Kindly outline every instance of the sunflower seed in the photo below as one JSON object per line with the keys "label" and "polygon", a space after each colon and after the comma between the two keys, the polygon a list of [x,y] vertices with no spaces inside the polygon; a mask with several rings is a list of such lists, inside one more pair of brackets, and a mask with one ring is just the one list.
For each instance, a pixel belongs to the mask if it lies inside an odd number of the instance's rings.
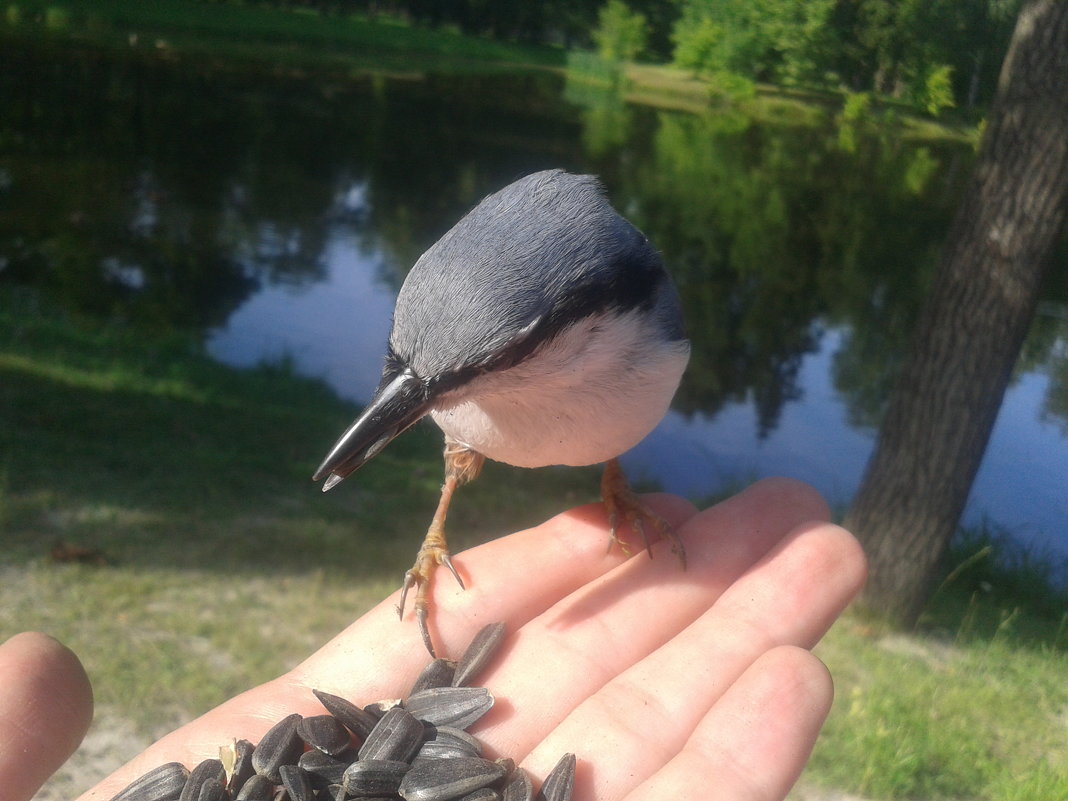
{"label": "sunflower seed", "polygon": [[448,745],[429,742],[423,745],[413,759],[411,764],[415,765],[443,759],[466,758],[471,758],[473,755],[468,750]]}
{"label": "sunflower seed", "polygon": [[499,781],[505,777],[504,767],[487,760],[478,758],[457,758],[424,763],[411,768],[400,785],[398,792],[407,801],[445,801],[458,798]]}
{"label": "sunflower seed", "polygon": [[235,801],[271,801],[274,795],[274,785],[272,781],[265,776],[254,774],[243,785],[237,795]]}
{"label": "sunflower seed", "polygon": [[113,797],[112,801],[177,801],[191,773],[179,762],[169,762],[151,770],[135,780]]}
{"label": "sunflower seed", "polygon": [[345,772],[343,786],[348,794],[360,797],[375,796],[386,796],[395,794],[403,779],[412,767],[405,761],[378,759],[362,759],[353,763]]}
{"label": "sunflower seed", "polygon": [[363,741],[378,722],[379,717],[369,713],[345,699],[339,696],[319,690],[313,690],[313,692],[327,710],[355,735]]}
{"label": "sunflower seed", "polygon": [[353,760],[354,754],[348,760],[332,757],[317,750],[313,749],[301,755],[297,764],[308,773],[313,786],[318,790],[330,784],[340,784],[345,770]]}
{"label": "sunflower seed", "polygon": [[282,782],[287,791],[291,801],[313,801],[314,796],[311,782],[306,772],[300,766],[287,764],[280,766],[279,771]]}
{"label": "sunflower seed", "polygon": [[512,774],[510,779],[505,785],[502,795],[502,801],[533,801],[534,795],[532,782],[528,773],[522,768],[517,768]]}
{"label": "sunflower seed", "polygon": [[450,687],[425,690],[412,695],[405,704],[408,711],[417,718],[435,726],[448,726],[460,729],[466,729],[484,715],[493,706],[494,698],[485,687]]}
{"label": "sunflower seed", "polygon": [[221,761],[227,776],[226,787],[230,797],[236,796],[245,782],[255,773],[251,760],[254,747],[250,741],[242,739],[233,742],[229,745],[219,749]]}
{"label": "sunflower seed", "polygon": [[485,787],[476,790],[462,797],[459,801],[501,801],[501,795],[495,790],[489,787]]}
{"label": "sunflower seed", "polygon": [[399,760],[407,762],[413,758],[424,741],[426,734],[424,724],[402,707],[395,707],[387,712],[368,736],[359,752],[359,759]]}
{"label": "sunflower seed", "polygon": [[[179,798],[179,801],[199,801],[203,796],[206,801],[211,798],[211,786],[218,786],[219,790],[224,790],[226,777],[222,762],[217,759],[205,759],[193,768]],[[204,796],[206,791],[209,795]]]}
{"label": "sunflower seed", "polygon": [[256,772],[267,777],[277,785],[281,782],[279,771],[281,764],[295,764],[303,750],[303,743],[295,730],[303,716],[295,713],[282,719],[264,734],[252,755],[252,762]]}
{"label": "sunflower seed", "polygon": [[301,739],[310,746],[332,756],[336,756],[346,750],[350,745],[350,735],[346,728],[332,715],[317,715],[303,718],[297,726],[297,732]]}
{"label": "sunflower seed", "polygon": [[454,679],[454,674],[457,666],[455,662],[436,657],[425,667],[410,689],[409,695],[428,689],[451,686]]}
{"label": "sunflower seed", "polygon": [[478,757],[482,755],[482,746],[476,738],[462,730],[446,726],[430,727],[428,740],[421,747],[413,762],[439,758]]}
{"label": "sunflower seed", "polygon": [[546,777],[539,792],[536,797],[537,801],[570,801],[572,794],[576,762],[575,754],[568,753],[564,755]]}
{"label": "sunflower seed", "polygon": [[202,785],[200,790],[200,794],[196,797],[196,801],[229,801],[229,797],[224,785],[220,783],[209,782]]}
{"label": "sunflower seed", "polygon": [[503,622],[489,624],[482,628],[476,635],[457,663],[452,681],[452,685],[456,687],[467,686],[471,681],[488,663],[496,653],[505,635],[505,626]]}

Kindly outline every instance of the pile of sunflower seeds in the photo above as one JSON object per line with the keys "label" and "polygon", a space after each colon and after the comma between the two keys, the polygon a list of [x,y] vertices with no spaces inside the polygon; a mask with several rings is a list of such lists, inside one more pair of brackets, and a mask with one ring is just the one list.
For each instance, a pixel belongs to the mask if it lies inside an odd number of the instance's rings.
{"label": "pile of sunflower seeds", "polygon": [[220,750],[220,759],[206,759],[190,771],[179,762],[168,763],[146,773],[114,797],[111,801],[387,801],[398,799],[416,801],[570,801],[576,764],[574,754],[565,754],[535,794],[530,776],[510,759],[482,759],[482,744],[465,730],[492,708],[495,699],[485,687],[468,686],[494,655],[504,636],[504,623],[494,623],[482,628],[458,662],[435,658],[422,672],[404,700],[383,701],[360,707],[343,698],[317,689],[312,691],[329,714],[304,717],[294,713],[277,722],[256,745],[242,739]]}

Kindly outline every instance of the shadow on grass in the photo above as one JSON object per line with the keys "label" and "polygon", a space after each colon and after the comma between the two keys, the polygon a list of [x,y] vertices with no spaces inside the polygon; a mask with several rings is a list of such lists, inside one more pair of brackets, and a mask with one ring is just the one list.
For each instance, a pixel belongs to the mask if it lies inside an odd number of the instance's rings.
{"label": "shadow on grass", "polygon": [[[319,460],[357,411],[319,384],[278,368],[239,372],[211,363],[188,339],[153,339],[123,328],[77,324],[24,302],[0,320],[0,473],[3,477],[0,514],[8,561],[43,559],[56,541],[100,551],[110,563],[199,570],[273,572],[320,570],[356,575],[399,575],[410,564],[433,511],[441,478],[440,435],[431,424],[418,425],[341,486],[325,494],[309,479]],[[491,464],[479,481],[459,493],[449,523],[453,550],[535,523],[554,512],[593,499],[597,484],[591,471],[523,471]]]}

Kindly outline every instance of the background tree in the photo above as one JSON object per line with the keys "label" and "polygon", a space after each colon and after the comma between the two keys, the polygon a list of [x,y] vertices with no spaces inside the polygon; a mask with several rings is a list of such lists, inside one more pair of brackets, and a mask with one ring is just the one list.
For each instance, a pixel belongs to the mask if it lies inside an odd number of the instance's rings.
{"label": "background tree", "polygon": [[912,351],[893,390],[873,456],[845,522],[864,541],[871,564],[871,577],[865,593],[866,602],[907,624],[915,621],[926,602],[936,570],[957,525],[1032,316],[1043,277],[1065,217],[1068,194],[1068,4],[1061,0],[1031,0],[1021,11],[1002,71],[972,184],[949,232],[940,268],[919,321]]}
{"label": "background tree", "polygon": [[835,0],[813,0],[799,4],[791,0],[686,0],[674,31],[676,64],[700,72],[731,72],[755,80],[794,83],[799,79],[812,78],[819,69],[821,47],[829,32],[825,24]]}
{"label": "background tree", "polygon": [[592,33],[598,52],[605,60],[613,62],[632,61],[645,50],[647,39],[647,21],[644,15],[634,11],[622,0],[609,0],[599,11],[597,29]]}

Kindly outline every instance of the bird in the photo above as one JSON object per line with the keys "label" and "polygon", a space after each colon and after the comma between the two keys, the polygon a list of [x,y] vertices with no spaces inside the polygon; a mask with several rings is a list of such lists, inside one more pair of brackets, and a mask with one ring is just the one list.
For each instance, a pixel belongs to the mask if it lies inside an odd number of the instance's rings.
{"label": "bird", "polygon": [[439,564],[448,568],[461,587],[465,586],[452,561],[445,534],[445,520],[455,489],[478,477],[486,459],[525,468],[605,464],[600,488],[610,522],[609,549],[615,543],[630,553],[616,531],[622,514],[652,554],[645,521],[668,539],[684,568],[685,551],[675,531],[630,489],[617,458],[642,440],[665,416],[689,360],[690,344],[685,334],[680,296],[658,252],[644,235],[613,208],[598,177],[551,169],[528,174],[483,199],[416,260],[398,292],[380,381],[369,403],[333,445],[312,477],[327,491],[373,458],[397,436],[428,415],[444,434],[445,477],[438,506],[412,568],[405,573],[398,610],[402,620],[409,591],[415,587],[414,612],[424,644],[432,656],[436,653],[428,628],[430,580]]}

